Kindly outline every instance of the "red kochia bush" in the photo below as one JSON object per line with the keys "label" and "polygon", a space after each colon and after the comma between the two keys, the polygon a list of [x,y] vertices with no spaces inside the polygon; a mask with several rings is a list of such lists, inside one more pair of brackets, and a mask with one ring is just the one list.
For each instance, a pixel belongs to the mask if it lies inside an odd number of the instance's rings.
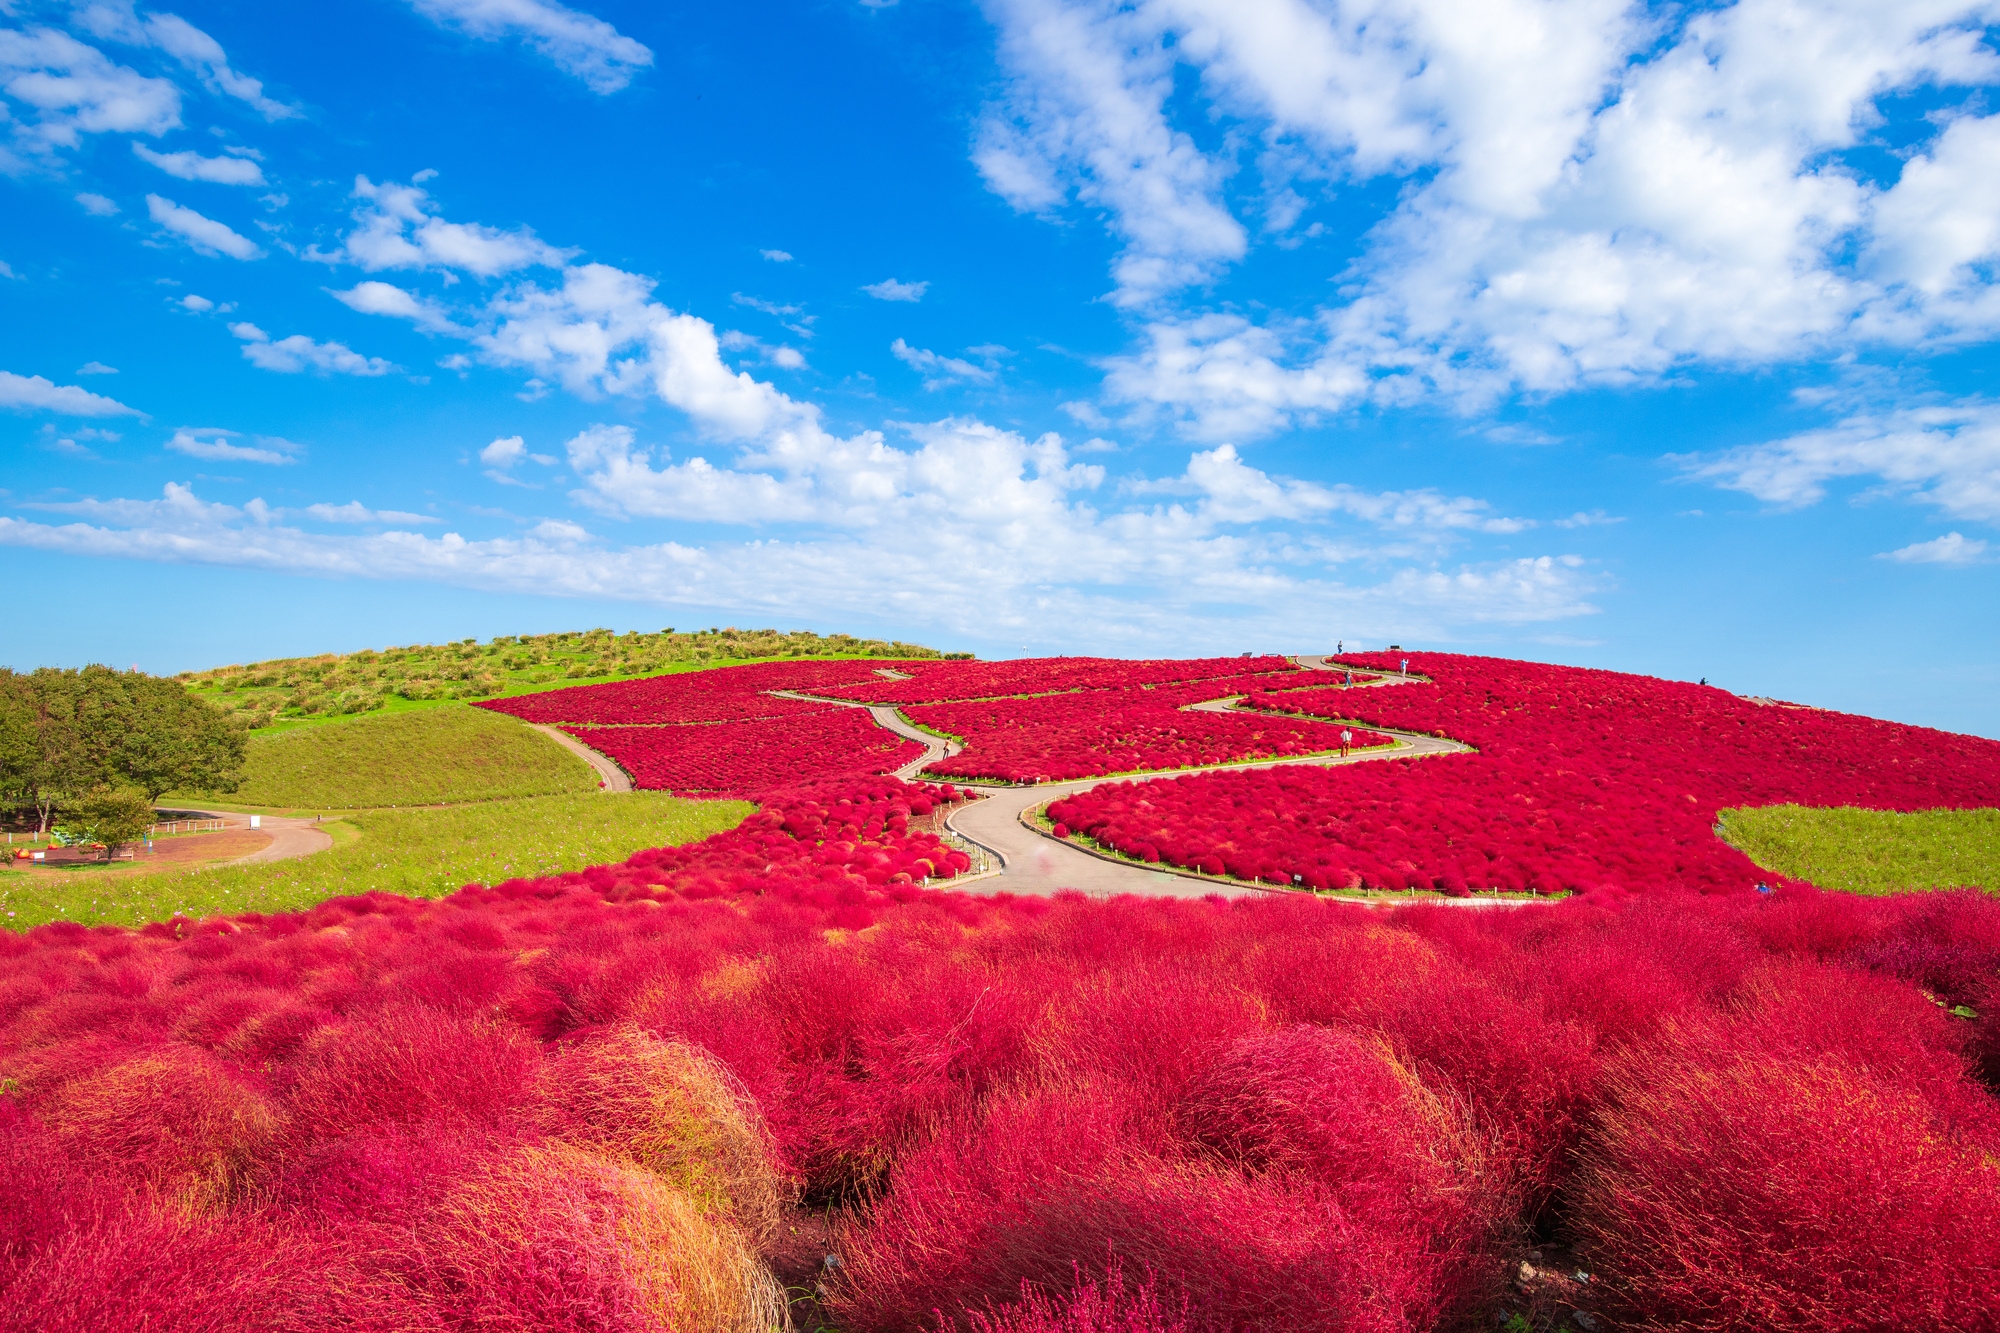
{"label": "red kochia bush", "polygon": [[691,795],[752,797],[802,781],[835,779],[850,774],[874,775],[893,770],[925,753],[922,745],[879,727],[861,708],[824,707],[804,717],[712,725],[593,727],[568,726],[564,730],[617,761],[641,789],[673,791]]}
{"label": "red kochia bush", "polygon": [[[1137,857],[1313,888],[1536,892],[1652,889],[1674,884],[1707,892],[1740,891],[1773,878],[1713,834],[1718,810],[1786,802],[1896,809],[1981,806],[2000,802],[2000,743],[1822,711],[1755,704],[1716,689],[1613,673],[1429,653],[1417,664],[1431,680],[1385,687],[1252,693],[1250,705],[1448,736],[1477,746],[1480,753],[1330,769],[1299,767],[1103,786],[1051,804],[1051,819]],[[1909,969],[1950,965],[1940,944],[1929,959],[1907,958]],[[1362,655],[1358,663],[1392,666],[1385,657]]]}
{"label": "red kochia bush", "polygon": [[0,936],[0,1328],[527,1329],[767,1328],[776,1308],[755,1247],[780,1196],[840,1211],[834,1313],[854,1333],[980,1325],[1011,1329],[1444,1328],[1486,1324],[1534,1224],[1584,1244],[1598,1301],[1667,1323],[1953,1330],[1991,1326],[2000,1223],[1993,1202],[1995,1101],[1968,1073],[1980,1028],[1942,1005],[1992,986],[2000,902],[1976,893],[1858,900],[1785,885],[1772,895],[1614,894],[1515,911],[1363,910],[1295,895],[1242,901],[977,898],[919,887],[957,869],[947,848],[909,825],[947,790],[873,777],[778,791],[738,830],[573,874],[473,887],[436,903],[369,894],[286,915]]}
{"label": "red kochia bush", "polygon": [[1810,1060],[1712,1052],[1622,1060],[1607,1083],[1616,1104],[1592,1138],[1577,1218],[1593,1252],[1645,1326],[1678,1329],[1868,1330],[1993,1328],[2000,1301],[2000,1171],[1975,1147],[1942,1132],[1925,1100],[1852,1061],[1830,1056]]}

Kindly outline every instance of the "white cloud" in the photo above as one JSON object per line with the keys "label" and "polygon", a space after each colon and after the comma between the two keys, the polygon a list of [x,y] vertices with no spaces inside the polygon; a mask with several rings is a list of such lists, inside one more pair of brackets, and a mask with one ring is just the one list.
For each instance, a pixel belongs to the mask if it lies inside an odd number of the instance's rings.
{"label": "white cloud", "polygon": [[317,343],[305,335],[294,335],[274,341],[259,327],[246,321],[230,325],[230,332],[244,343],[243,356],[261,368],[281,373],[297,373],[308,370],[323,374],[335,373],[366,377],[380,376],[397,369],[393,364],[380,358],[364,356],[337,342]]}
{"label": "white cloud", "polygon": [[523,459],[527,452],[523,437],[517,436],[497,438],[481,449],[479,456],[482,462],[492,467],[507,468]]}
{"label": "white cloud", "polygon": [[[1206,156],[1187,133],[1172,128],[1165,109],[1173,90],[1176,57],[1163,42],[1173,6],[1069,4],[1056,0],[1003,0],[990,8],[1000,26],[1000,59],[1016,76],[1005,104],[991,110],[979,130],[973,158],[991,188],[1023,211],[1049,211],[1069,197],[1108,213],[1127,248],[1113,268],[1120,303],[1136,306],[1170,289],[1207,280],[1246,252],[1246,233],[1219,198],[1229,165]],[[1247,23],[1269,27],[1290,4],[1242,5]]]}
{"label": "white cloud", "polygon": [[[1613,0],[1158,0],[994,0],[1008,90],[986,119],[973,152],[991,187],[1026,211],[1053,211],[1070,199],[1102,213],[1124,248],[1114,265],[1115,299],[1147,317],[1140,349],[1109,364],[1108,396],[1180,420],[1199,436],[1236,439],[1302,424],[1364,402],[1395,404],[1431,394],[1474,406],[1505,394],[1660,381],[1685,365],[1764,366],[1860,347],[1985,338],[2000,330],[1994,263],[2000,251],[2000,119],[1947,108],[1892,181],[1875,182],[1845,160],[1900,94],[2000,85],[2000,58],[1984,40],[1988,0],[1747,0],[1669,20]],[[1353,185],[1401,184],[1355,259],[1335,262],[1338,298],[1250,320],[1173,304],[1248,253],[1236,203],[1295,216],[1318,201],[1357,207]]]}
{"label": "white cloud", "polygon": [[764,249],[759,252],[766,261],[778,263],[787,263],[793,260],[793,255],[781,249]]}
{"label": "white cloud", "polygon": [[75,196],[77,202],[83,206],[86,212],[94,216],[109,216],[117,214],[120,210],[116,202],[100,194],[85,192]]}
{"label": "white cloud", "polygon": [[179,179],[214,183],[263,187],[266,183],[261,168],[256,161],[236,156],[204,157],[192,151],[161,153],[154,151],[135,141],[132,145],[135,155]]}
{"label": "white cloud", "polygon": [[864,285],[861,290],[878,300],[915,303],[920,302],[930,285],[929,281],[903,282],[891,278],[875,284]]}
{"label": "white cloud", "polygon": [[926,390],[934,390],[959,381],[990,385],[997,377],[997,371],[990,366],[982,367],[958,358],[950,358],[929,350],[912,347],[899,337],[891,345],[891,354],[923,375],[923,385]]}
{"label": "white cloud", "polygon": [[99,361],[93,360],[80,367],[76,373],[80,375],[90,375],[119,374],[118,370]]}
{"label": "white cloud", "polygon": [[417,12],[441,25],[451,27],[479,39],[491,41],[510,36],[517,37],[601,95],[625,89],[637,72],[653,65],[653,53],[642,44],[619,33],[610,23],[549,0],[410,0]]}
{"label": "white cloud", "polygon": [[562,266],[569,254],[541,241],[527,228],[505,231],[476,224],[453,223],[434,215],[430,196],[422,189],[385,182],[379,185],[359,175],[353,196],[365,202],[353,215],[359,225],[347,237],[342,251],[332,256],[312,255],[317,258],[344,259],[370,271],[401,268],[458,269],[485,278],[536,265]]}
{"label": "white cloud", "polygon": [[1931,563],[1951,565],[1965,565],[1978,562],[1988,549],[1988,544],[1985,540],[1969,539],[1954,531],[1932,540],[1911,545],[1878,555],[1877,559],[1888,559],[1906,563]]}
{"label": "white cloud", "polygon": [[110,398],[95,394],[76,386],[58,386],[42,376],[24,376],[0,370],[0,408],[27,411],[51,411],[62,415],[97,417],[143,414]]}
{"label": "white cloud", "polygon": [[328,291],[337,300],[359,312],[409,319],[423,330],[465,336],[470,332],[454,323],[443,309],[436,304],[388,283],[372,280],[362,282],[347,291]]}
{"label": "white cloud", "polygon": [[[601,545],[567,520],[548,520],[524,537],[477,540],[455,533],[314,534],[283,525],[280,512],[206,504],[182,486],[153,501],[90,501],[50,507],[79,521],[58,524],[0,518],[0,543],[54,551],[328,575],[423,581],[549,596],[610,598],[662,606],[721,606],[790,615],[879,614],[889,606],[917,631],[1128,653],[1229,648],[1213,636],[1253,633],[1276,647],[1297,641],[1301,625],[1337,626],[1351,637],[1442,639],[1486,625],[1547,623],[1589,614],[1598,577],[1574,557],[1545,556],[1447,567],[1406,566],[1369,585],[1342,579],[1336,557],[1291,533],[1217,532],[1212,522],[1180,506],[1102,514],[1083,501],[1090,489],[1052,438],[1035,441],[966,420],[919,428],[913,449],[887,448],[878,438],[858,440],[836,465],[763,477],[724,467],[680,476],[647,465],[617,428],[584,433],[574,447],[602,475],[618,459],[652,474],[653,500],[692,518],[747,526],[769,502],[824,514],[840,531],[806,541],[763,535],[744,541]],[[952,596],[928,591],[939,567],[953,570]],[[918,550],[906,536],[919,523],[927,538]]]}
{"label": "white cloud", "polygon": [[240,433],[218,428],[180,428],[166,443],[168,449],[192,457],[209,461],[244,462],[283,466],[298,461],[286,450],[229,443]]}
{"label": "white cloud", "polygon": [[265,96],[262,83],[231,68],[223,48],[209,35],[173,13],[142,13],[128,0],[92,0],[77,6],[77,23],[100,38],[130,45],[152,47],[166,52],[195,74],[209,90],[245,102],[271,122],[300,116],[300,109]]}
{"label": "white cloud", "polygon": [[1833,426],[1709,457],[1676,457],[1690,475],[1786,508],[1809,505],[1824,498],[1829,480],[1875,476],[1894,492],[1940,508],[1955,517],[2000,523],[2000,402],[1970,398],[1964,401],[1853,415]]}
{"label": "white cloud", "polygon": [[107,58],[102,52],[61,32],[45,29],[26,30],[0,29],[0,90],[37,113],[34,122],[17,122],[14,129],[15,142],[31,153],[78,145],[81,134],[110,132],[158,135],[180,126],[180,93],[171,81],[142,75]]}
{"label": "white cloud", "polygon": [[1133,486],[1134,491],[1195,492],[1202,497],[1202,514],[1218,522],[1253,523],[1271,519],[1299,521],[1341,513],[1385,528],[1421,531],[1473,531],[1503,535],[1521,532],[1533,526],[1531,521],[1492,515],[1488,503],[1468,497],[1449,498],[1434,490],[1369,493],[1341,483],[1333,486],[1272,476],[1245,463],[1234,446],[1226,445],[1191,455],[1184,477],[1169,483]]}
{"label": "white cloud", "polygon": [[263,257],[264,251],[252,242],[221,223],[155,194],[148,194],[146,198],[151,219],[164,229],[178,235],[201,254],[222,254],[241,260],[252,260]]}
{"label": "white cloud", "polygon": [[567,545],[591,540],[591,534],[581,525],[565,520],[544,520],[537,523],[528,533],[533,538]]}
{"label": "white cloud", "polygon": [[1587,512],[1579,511],[1567,518],[1555,520],[1554,527],[1570,529],[1597,526],[1606,526],[1615,525],[1626,521],[1625,517],[1609,515],[1603,508]]}
{"label": "white cloud", "polygon": [[192,312],[207,312],[215,309],[215,303],[209,299],[193,293],[183,296],[177,304]]}
{"label": "white cloud", "polygon": [[733,304],[760,311],[776,319],[785,327],[802,337],[810,339],[815,335],[811,327],[818,317],[805,313],[803,306],[772,302],[738,292],[732,293],[731,300]]}
{"label": "white cloud", "polygon": [[552,466],[559,461],[554,457],[528,451],[523,438],[516,436],[496,438],[479,451],[479,459],[486,465],[485,476],[501,484],[540,489],[531,483],[525,482],[510,474],[512,467],[523,461],[531,461],[543,466]]}
{"label": "white cloud", "polygon": [[355,525],[389,524],[414,525],[442,523],[439,518],[395,510],[371,510],[356,500],[343,505],[316,503],[305,507],[302,513],[321,522]]}

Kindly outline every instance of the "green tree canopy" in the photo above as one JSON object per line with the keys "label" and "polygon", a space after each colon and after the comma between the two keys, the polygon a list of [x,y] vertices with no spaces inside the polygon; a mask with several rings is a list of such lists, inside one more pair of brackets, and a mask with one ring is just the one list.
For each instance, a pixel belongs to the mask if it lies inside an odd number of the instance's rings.
{"label": "green tree canopy", "polygon": [[23,674],[0,668],[0,796],[36,807],[44,831],[54,808],[101,788],[133,789],[151,801],[167,790],[232,791],[239,784],[245,755],[245,736],[220,709],[190,694],[179,682],[95,665],[76,670],[42,668]]}

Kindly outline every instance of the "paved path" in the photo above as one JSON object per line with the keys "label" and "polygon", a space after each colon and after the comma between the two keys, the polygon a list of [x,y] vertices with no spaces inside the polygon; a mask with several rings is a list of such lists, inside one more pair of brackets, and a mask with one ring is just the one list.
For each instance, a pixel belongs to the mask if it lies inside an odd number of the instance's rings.
{"label": "paved path", "polygon": [[[259,830],[271,835],[269,843],[256,852],[221,864],[225,866],[256,864],[297,858],[332,848],[333,838],[309,818],[263,814],[259,816]],[[198,811],[199,817],[223,819],[226,829],[249,829],[251,816],[248,812],[209,810]]]}
{"label": "paved path", "polygon": [[[958,742],[946,740],[926,732],[903,719],[896,707],[871,705],[850,700],[825,698],[793,691],[771,691],[774,696],[796,700],[866,709],[879,726],[926,746],[925,754],[895,770],[892,775],[904,780],[914,780],[928,764],[957,754],[963,747]],[[894,673],[882,671],[877,674],[890,675]]]}
{"label": "paved path", "polygon": [[[979,891],[1047,895],[1071,888],[1097,897],[1128,893],[1146,896],[1203,897],[1215,894],[1232,897],[1283,890],[1261,890],[1103,859],[1023,825],[1021,816],[1030,808],[1111,782],[1148,781],[1200,773],[1293,766],[1342,766],[1390,758],[1415,757],[1471,752],[1458,742],[1373,728],[1396,737],[1397,746],[1346,756],[1332,755],[1091,779],[1026,787],[989,787],[969,783],[984,796],[954,811],[947,821],[951,830],[996,854],[1004,862],[1001,875],[980,882]],[[1443,899],[1452,903],[1485,904],[1484,899]],[[1216,711],[1219,700],[1200,706]],[[1341,900],[1371,905],[1379,900]]]}
{"label": "paved path", "polygon": [[604,790],[611,793],[628,793],[634,790],[631,778],[615,761],[553,725],[528,724],[535,730],[544,734],[584,760],[599,774]]}

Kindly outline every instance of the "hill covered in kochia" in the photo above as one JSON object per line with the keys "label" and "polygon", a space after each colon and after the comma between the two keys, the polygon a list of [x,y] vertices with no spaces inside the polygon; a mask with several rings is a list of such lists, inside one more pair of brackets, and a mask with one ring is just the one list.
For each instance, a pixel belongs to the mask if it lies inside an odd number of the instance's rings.
{"label": "hill covered in kochia", "polygon": [[347,715],[406,704],[458,699],[471,700],[536,691],[567,683],[612,680],[771,658],[854,657],[930,659],[970,657],[901,642],[813,632],[716,628],[682,631],[670,627],[655,634],[602,629],[409,646],[228,665],[180,676],[191,690],[241,715],[253,729],[279,720]]}

